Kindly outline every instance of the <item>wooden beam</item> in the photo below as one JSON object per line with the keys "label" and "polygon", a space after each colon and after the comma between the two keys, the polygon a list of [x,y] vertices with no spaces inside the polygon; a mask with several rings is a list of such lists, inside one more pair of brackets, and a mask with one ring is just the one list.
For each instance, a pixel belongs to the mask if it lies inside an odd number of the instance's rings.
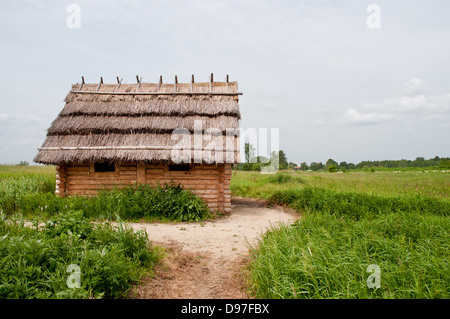
{"label": "wooden beam", "polygon": [[138,84],[136,89],[135,92],[138,92],[140,86],[142,82],[142,77],[139,78],[137,74],[136,76],[137,82]]}
{"label": "wooden beam", "polygon": [[115,90],[116,92],[118,90],[121,84],[123,79],[120,79],[120,81],[118,76],[116,77],[118,85],[117,86]]}
{"label": "wooden beam", "polygon": [[[241,92],[107,92],[85,91],[76,91],[72,90],[69,92],[73,93],[88,94],[111,95],[217,95],[230,96],[243,95],[243,93]],[[159,90],[160,86],[158,86]]]}
{"label": "wooden beam", "polygon": [[104,78],[100,77],[100,81],[97,88],[97,92],[98,92],[101,86],[102,83],[103,85],[103,79]]}
{"label": "wooden beam", "polygon": [[213,73],[211,73],[210,78],[210,92],[213,92],[212,86],[213,80]]}

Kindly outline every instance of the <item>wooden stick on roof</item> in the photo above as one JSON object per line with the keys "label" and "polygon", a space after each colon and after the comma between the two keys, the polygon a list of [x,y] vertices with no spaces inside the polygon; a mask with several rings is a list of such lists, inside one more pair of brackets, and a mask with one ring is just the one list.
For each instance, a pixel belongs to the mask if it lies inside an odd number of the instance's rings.
{"label": "wooden stick on roof", "polygon": [[82,76],[82,81],[80,86],[79,91],[81,91],[83,86],[85,83],[84,76]]}
{"label": "wooden stick on roof", "polygon": [[160,77],[158,85],[158,92],[163,82],[162,75],[160,75]]}
{"label": "wooden stick on roof", "polygon": [[190,91],[192,94],[193,90],[194,76],[194,74],[192,74],[190,86]]}
{"label": "wooden stick on roof", "polygon": [[142,77],[138,78],[140,77],[137,75],[136,76],[137,82],[138,84],[136,89],[136,93],[138,91],[140,86],[142,82]]}
{"label": "wooden stick on roof", "polygon": [[178,80],[177,79],[177,75],[175,75],[174,82],[174,92],[178,91],[177,90],[177,86]]}
{"label": "wooden stick on roof", "polygon": [[98,92],[101,86],[102,83],[103,85],[103,79],[104,78],[100,77],[100,81],[97,88],[97,92]]}
{"label": "wooden stick on roof", "polygon": [[123,79],[120,79],[120,81],[118,76],[116,77],[118,85],[117,86],[115,90],[116,92],[118,90],[121,84]]}
{"label": "wooden stick on roof", "polygon": [[213,78],[213,73],[211,73],[210,78],[210,92],[214,91],[213,90],[212,88]]}
{"label": "wooden stick on roof", "polygon": [[229,90],[229,85],[228,87],[229,79],[229,75],[226,75],[226,83],[227,93]]}

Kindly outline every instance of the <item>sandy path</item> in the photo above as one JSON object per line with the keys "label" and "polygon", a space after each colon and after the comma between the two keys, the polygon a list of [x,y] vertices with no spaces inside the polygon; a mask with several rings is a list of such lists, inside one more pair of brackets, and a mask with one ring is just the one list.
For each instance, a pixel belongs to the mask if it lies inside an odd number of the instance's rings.
{"label": "sandy path", "polygon": [[155,277],[147,280],[133,291],[130,297],[135,298],[248,298],[243,283],[241,269],[250,247],[256,245],[261,234],[272,227],[276,227],[280,223],[291,223],[297,219],[298,215],[278,209],[267,208],[256,200],[233,200],[233,209],[229,216],[213,221],[198,223],[176,223],[172,224],[158,223],[126,223],[137,230],[142,229],[146,230],[149,237],[156,245],[166,247],[168,254],[164,260],[164,264],[157,267]]}

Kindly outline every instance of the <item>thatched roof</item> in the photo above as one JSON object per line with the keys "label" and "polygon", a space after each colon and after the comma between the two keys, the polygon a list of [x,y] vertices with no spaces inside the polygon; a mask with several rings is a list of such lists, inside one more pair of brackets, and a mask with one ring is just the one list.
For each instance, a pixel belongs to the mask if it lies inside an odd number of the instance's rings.
{"label": "thatched roof", "polygon": [[[191,162],[199,162],[200,157],[203,163],[218,163],[231,162],[235,163],[239,161],[239,124],[240,116],[238,100],[237,82],[177,83],[170,84],[160,83],[141,83],[134,84],[75,84],[65,99],[65,106],[48,130],[47,137],[34,160],[39,163],[59,165],[63,163],[85,163],[93,161],[120,161],[173,162],[173,146],[180,146],[180,140],[184,141],[182,149],[193,151],[181,153],[189,156]],[[199,130],[212,132],[214,136],[204,136],[202,146],[194,136],[194,131],[200,134]],[[174,136],[173,131],[178,128],[183,128],[184,136]]]}

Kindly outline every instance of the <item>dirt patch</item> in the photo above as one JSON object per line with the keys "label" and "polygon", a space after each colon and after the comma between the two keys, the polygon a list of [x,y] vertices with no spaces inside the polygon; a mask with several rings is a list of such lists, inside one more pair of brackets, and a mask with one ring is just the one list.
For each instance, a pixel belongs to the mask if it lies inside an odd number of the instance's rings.
{"label": "dirt patch", "polygon": [[242,269],[250,248],[256,245],[261,235],[269,229],[276,226],[280,223],[291,223],[298,219],[298,215],[279,209],[265,207],[265,202],[254,200],[239,199],[233,201],[232,212],[224,218],[198,223],[127,223],[135,229],[145,229],[150,239],[157,245],[165,247],[167,253],[162,264],[156,267],[154,277],[146,280],[130,294],[131,298],[163,298],[167,299],[190,298],[200,299],[209,298],[219,299],[234,298],[248,298],[243,281]]}

